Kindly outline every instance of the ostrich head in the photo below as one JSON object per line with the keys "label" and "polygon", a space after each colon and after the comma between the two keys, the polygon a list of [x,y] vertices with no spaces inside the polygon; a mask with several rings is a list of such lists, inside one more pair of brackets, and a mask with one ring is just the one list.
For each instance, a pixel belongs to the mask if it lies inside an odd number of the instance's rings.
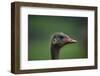
{"label": "ostrich head", "polygon": [[59,54],[60,48],[61,48],[66,45],[68,44],[78,42],[67,35],[62,32],[56,32],[58,33],[54,33],[52,36],[51,41],[51,48],[50,46],[51,50],[51,58],[54,59],[58,59],[59,58]]}

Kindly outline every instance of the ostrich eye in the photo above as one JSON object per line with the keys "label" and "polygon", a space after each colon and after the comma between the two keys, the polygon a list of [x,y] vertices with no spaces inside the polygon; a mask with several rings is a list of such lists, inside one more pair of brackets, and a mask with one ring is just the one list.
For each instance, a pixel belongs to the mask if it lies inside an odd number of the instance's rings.
{"label": "ostrich eye", "polygon": [[59,36],[60,39],[63,39],[65,37],[63,36]]}

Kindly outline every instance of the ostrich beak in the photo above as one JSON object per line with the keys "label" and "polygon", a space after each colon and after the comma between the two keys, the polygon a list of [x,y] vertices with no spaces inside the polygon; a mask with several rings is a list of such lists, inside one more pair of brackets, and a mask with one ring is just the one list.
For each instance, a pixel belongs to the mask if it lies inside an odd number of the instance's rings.
{"label": "ostrich beak", "polygon": [[73,42],[74,43],[78,41],[73,39],[69,42]]}
{"label": "ostrich beak", "polygon": [[69,43],[76,43],[78,41],[76,40],[75,40],[69,37],[70,38],[65,37],[64,40],[64,42]]}

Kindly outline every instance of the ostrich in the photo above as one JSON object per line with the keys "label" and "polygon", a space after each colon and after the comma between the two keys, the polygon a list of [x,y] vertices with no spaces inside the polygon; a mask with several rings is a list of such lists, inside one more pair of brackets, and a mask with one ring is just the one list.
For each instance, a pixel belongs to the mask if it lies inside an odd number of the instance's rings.
{"label": "ostrich", "polygon": [[73,39],[67,35],[62,32],[57,32],[53,34],[51,38],[51,44],[50,48],[51,52],[51,59],[59,59],[59,54],[60,50],[64,45],[77,42],[77,41]]}

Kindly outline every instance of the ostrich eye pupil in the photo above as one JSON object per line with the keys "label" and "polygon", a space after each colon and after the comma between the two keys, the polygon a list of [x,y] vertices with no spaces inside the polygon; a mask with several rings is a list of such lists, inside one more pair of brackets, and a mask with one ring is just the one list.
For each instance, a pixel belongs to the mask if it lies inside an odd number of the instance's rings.
{"label": "ostrich eye pupil", "polygon": [[63,39],[65,37],[61,36],[60,35],[60,39]]}

